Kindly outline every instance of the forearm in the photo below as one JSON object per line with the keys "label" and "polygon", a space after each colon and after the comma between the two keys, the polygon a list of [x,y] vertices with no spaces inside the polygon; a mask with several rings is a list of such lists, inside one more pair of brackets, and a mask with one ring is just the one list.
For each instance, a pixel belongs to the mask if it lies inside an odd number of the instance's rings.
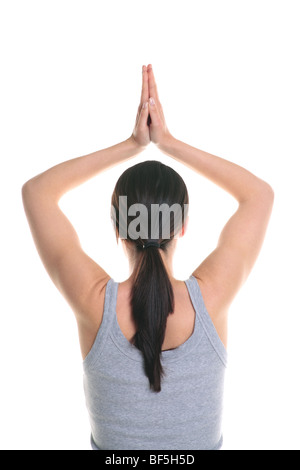
{"label": "forearm", "polygon": [[179,161],[208,179],[229,193],[239,202],[245,201],[262,193],[262,191],[271,190],[270,186],[264,181],[252,174],[252,173],[236,164],[224,159],[210,154],[189,145],[170,136],[168,140],[158,146],[161,151]]}
{"label": "forearm", "polygon": [[66,161],[51,168],[29,180],[26,184],[32,187],[37,191],[42,191],[48,196],[57,201],[67,192],[92,178],[103,171],[115,165],[134,157],[145,149],[140,146],[131,138],[126,140],[111,147],[97,151],[93,153]]}

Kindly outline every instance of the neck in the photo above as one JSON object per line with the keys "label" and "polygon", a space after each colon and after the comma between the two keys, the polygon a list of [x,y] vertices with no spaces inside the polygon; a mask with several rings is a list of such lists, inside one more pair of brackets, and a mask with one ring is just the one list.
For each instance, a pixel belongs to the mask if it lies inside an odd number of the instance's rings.
{"label": "neck", "polygon": [[[164,265],[170,279],[170,280],[174,279],[173,270],[173,256],[175,247],[175,243],[172,243],[172,244],[166,252],[161,249],[159,249],[160,254],[162,258]],[[137,265],[139,262],[141,254],[140,252],[135,251],[133,252],[128,253],[130,275],[129,280],[132,281],[134,277],[135,269]]]}

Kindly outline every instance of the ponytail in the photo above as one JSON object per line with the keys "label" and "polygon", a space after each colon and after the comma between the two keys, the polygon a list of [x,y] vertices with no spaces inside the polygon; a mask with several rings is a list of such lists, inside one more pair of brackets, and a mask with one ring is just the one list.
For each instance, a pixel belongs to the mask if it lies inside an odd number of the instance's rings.
{"label": "ponytail", "polygon": [[[133,340],[135,347],[140,350],[143,356],[145,373],[149,380],[150,389],[155,392],[161,392],[161,383],[164,373],[161,361],[161,353],[165,335],[168,315],[174,312],[174,292],[162,256],[162,252],[167,253],[169,244],[179,232],[187,214],[185,208],[189,201],[186,185],[180,175],[171,168],[158,161],[147,161],[136,164],[124,171],[118,180],[112,195],[112,204],[111,215],[117,239],[123,239],[133,247],[131,251],[134,261],[133,281],[131,293],[131,308],[136,330]],[[159,207],[178,208],[179,218],[175,214],[175,210],[170,210],[169,233],[165,233],[164,226],[166,217],[152,217],[152,205]],[[133,214],[127,210],[136,204],[140,205],[137,211],[141,211],[139,225]],[[148,224],[140,222],[144,216]],[[132,235],[131,227],[135,227],[135,231]],[[147,208],[144,214],[142,210],[143,206]],[[139,232],[136,228],[140,225]],[[139,236],[135,236],[137,231]]]}
{"label": "ponytail", "polygon": [[134,345],[143,353],[145,372],[149,380],[150,388],[156,392],[161,392],[161,381],[164,372],[161,362],[161,351],[165,336],[167,319],[168,315],[174,311],[174,296],[173,289],[166,270],[159,249],[151,244],[148,248],[143,250],[137,268],[131,294],[131,304],[133,317],[136,325],[137,330],[134,339]]}

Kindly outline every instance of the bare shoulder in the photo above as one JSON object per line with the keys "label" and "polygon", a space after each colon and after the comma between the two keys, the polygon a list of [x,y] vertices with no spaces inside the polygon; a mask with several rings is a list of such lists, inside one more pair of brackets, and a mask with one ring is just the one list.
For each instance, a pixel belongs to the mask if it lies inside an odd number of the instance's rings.
{"label": "bare shoulder", "polygon": [[206,309],[219,336],[225,348],[227,347],[228,325],[228,308],[223,305],[220,305],[220,301],[216,292],[212,284],[203,280],[198,277],[194,274],[193,274],[197,281],[199,286]]}
{"label": "bare shoulder", "polygon": [[221,331],[226,326],[228,311],[237,294],[246,281],[253,267],[262,247],[272,210],[274,198],[273,191],[263,184],[261,191],[249,199],[240,203],[238,208],[223,228],[216,247],[201,263],[193,274],[198,281],[207,309],[217,329],[221,324]]}
{"label": "bare shoulder", "polygon": [[106,291],[107,284],[111,278],[108,276],[102,279],[93,289],[86,300],[81,312],[76,314],[80,345],[83,359],[85,358],[92,347],[103,319]]}

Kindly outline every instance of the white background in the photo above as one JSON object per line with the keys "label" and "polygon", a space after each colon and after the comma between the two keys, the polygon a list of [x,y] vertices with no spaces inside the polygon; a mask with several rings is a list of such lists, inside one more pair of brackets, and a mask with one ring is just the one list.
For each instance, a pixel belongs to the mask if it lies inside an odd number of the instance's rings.
{"label": "white background", "polygon": [[[270,183],[275,191],[275,206],[263,248],[252,273],[232,306],[230,318],[229,355],[224,414],[224,449],[300,449],[299,421],[300,417],[299,340],[300,319],[299,294],[299,128],[300,93],[299,49],[300,39],[298,1],[256,0],[202,0],[56,1],[1,1],[0,14],[1,75],[1,142],[1,297],[0,358],[1,364],[0,449],[89,449],[89,426],[82,385],[82,368],[75,321],[70,308],[51,282],[37,254],[24,213],[21,198],[21,186],[26,180],[56,164],[121,142],[131,135],[140,98],[142,65],[152,63],[169,130],[178,139],[239,164]],[[161,154],[152,144],[136,159],[104,173],[66,195],[60,204],[77,230],[84,249],[119,282],[127,276],[126,261],[115,241],[109,218],[110,198],[116,179],[129,166],[145,159],[160,159],[180,172],[189,188],[191,208],[189,231],[179,243],[175,266],[177,276],[184,280],[215,247],[221,229],[236,207],[236,201],[208,181]]]}

